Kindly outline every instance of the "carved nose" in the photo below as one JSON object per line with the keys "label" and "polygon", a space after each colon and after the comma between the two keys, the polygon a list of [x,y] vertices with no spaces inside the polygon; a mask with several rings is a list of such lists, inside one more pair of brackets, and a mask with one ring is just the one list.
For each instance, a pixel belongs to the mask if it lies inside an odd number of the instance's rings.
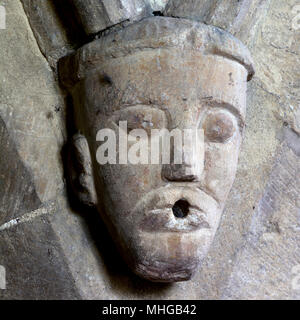
{"label": "carved nose", "polygon": [[163,171],[162,173],[164,178],[169,181],[181,181],[192,182],[199,181],[200,179],[200,171],[197,171],[196,168],[188,166],[184,164],[171,164],[169,165],[163,165]]}
{"label": "carved nose", "polygon": [[195,142],[195,136],[191,135],[185,135],[184,140],[184,144],[182,147],[182,163],[179,164],[174,162],[175,157],[174,156],[178,150],[178,146],[171,144],[171,157],[170,155],[171,163],[169,164],[164,164],[162,168],[162,175],[166,180],[171,181],[180,181],[193,182],[200,181],[201,176],[203,171],[204,163],[204,140],[202,134],[202,132],[198,132],[197,140]]}

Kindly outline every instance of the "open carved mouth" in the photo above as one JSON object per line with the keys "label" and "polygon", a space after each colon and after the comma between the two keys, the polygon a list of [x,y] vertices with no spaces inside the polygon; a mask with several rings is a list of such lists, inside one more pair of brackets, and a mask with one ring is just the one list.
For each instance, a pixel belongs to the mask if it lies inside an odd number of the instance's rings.
{"label": "open carved mouth", "polygon": [[164,207],[157,209],[151,210],[142,221],[141,226],[142,229],[149,232],[158,231],[188,232],[195,231],[201,229],[211,229],[207,221],[206,222],[205,214],[199,209],[190,204],[186,199],[181,199],[176,201],[172,207]]}
{"label": "open carved mouth", "polygon": [[176,218],[180,218],[181,219],[187,217],[187,216],[189,213],[190,204],[186,200],[182,199],[176,202],[172,208],[173,213]]}
{"label": "open carved mouth", "polygon": [[144,204],[139,209],[142,211],[136,210],[140,219],[139,228],[144,231],[149,232],[176,232],[185,233],[197,231],[205,229],[211,229],[209,217],[213,216],[217,210],[217,205],[211,197],[202,191],[194,188],[187,188],[163,187],[160,191],[155,193],[152,197],[147,199],[147,205]]}

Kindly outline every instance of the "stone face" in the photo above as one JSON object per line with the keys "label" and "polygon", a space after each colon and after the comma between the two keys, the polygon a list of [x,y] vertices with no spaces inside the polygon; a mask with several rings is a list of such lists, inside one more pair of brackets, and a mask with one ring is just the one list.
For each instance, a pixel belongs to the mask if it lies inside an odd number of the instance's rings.
{"label": "stone face", "polygon": [[[214,237],[227,196],[234,180],[246,111],[246,83],[254,74],[250,55],[246,48],[231,35],[219,29],[191,21],[162,17],[152,17],[94,41],[60,63],[60,77],[66,85],[70,83],[78,129],[87,139],[90,148],[82,149],[81,158],[92,159],[98,209],[111,232],[113,238],[127,262],[138,275],[153,281],[169,282],[189,280],[199,264],[205,257]],[[190,142],[184,152],[182,164],[173,163],[152,165],[123,164],[101,164],[95,160],[99,144],[96,140],[98,130],[115,127],[114,132],[118,135],[119,121],[128,121],[129,130],[141,128],[146,119],[152,122],[152,129],[203,129],[206,136],[202,146]],[[78,173],[79,177],[89,176],[88,169]],[[87,187],[85,179],[84,186],[79,186],[81,191]],[[151,153],[148,145],[145,151]]]}
{"label": "stone face", "polygon": [[[7,290],[0,290],[1,299],[19,298],[128,299],[299,299],[299,246],[299,158],[298,153],[300,125],[299,90],[299,30],[296,26],[298,0],[279,1],[272,0],[268,10],[264,1],[251,3],[258,5],[249,11],[239,32],[235,33],[250,49],[255,62],[256,74],[248,86],[246,128],[238,164],[236,178],[226,204],[219,228],[207,256],[192,281],[181,282],[170,285],[151,283],[133,275],[123,262],[98,214],[89,208],[81,208],[78,203],[72,204],[72,210],[65,202],[74,200],[63,193],[63,175],[60,160],[60,153],[65,135],[64,123],[65,105],[44,55],[53,68],[60,55],[51,50],[51,23],[45,28],[50,38],[41,31],[41,36],[37,36],[40,25],[32,20],[30,11],[24,6],[30,26],[19,0],[2,0],[7,12],[7,30],[0,30],[0,112],[3,123],[1,127],[1,146],[5,152],[1,153],[0,167],[1,177],[0,189],[11,184],[14,193],[0,193],[1,212],[0,239],[0,265],[5,266],[8,279]],[[41,44],[47,37],[50,47],[45,50]],[[222,1],[230,4],[233,13],[238,2]],[[55,210],[51,209],[48,201],[55,199]],[[77,32],[74,40],[69,42],[71,49],[76,40]],[[9,162],[4,154],[9,153]],[[62,32],[68,27],[63,24]],[[64,16],[56,10],[59,17]]]}

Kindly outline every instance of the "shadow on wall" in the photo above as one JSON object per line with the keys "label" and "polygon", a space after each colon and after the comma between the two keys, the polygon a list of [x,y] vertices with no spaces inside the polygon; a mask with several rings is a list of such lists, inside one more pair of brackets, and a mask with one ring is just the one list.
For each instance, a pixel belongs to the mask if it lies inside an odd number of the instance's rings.
{"label": "shadow on wall", "polygon": [[73,16],[77,14],[73,5],[73,1],[67,0],[53,0],[49,3],[53,8],[56,15],[59,19],[59,21],[62,27],[62,30],[66,30],[67,37],[69,42],[76,48],[81,46],[88,41],[87,37],[83,30],[78,21],[75,17]]}

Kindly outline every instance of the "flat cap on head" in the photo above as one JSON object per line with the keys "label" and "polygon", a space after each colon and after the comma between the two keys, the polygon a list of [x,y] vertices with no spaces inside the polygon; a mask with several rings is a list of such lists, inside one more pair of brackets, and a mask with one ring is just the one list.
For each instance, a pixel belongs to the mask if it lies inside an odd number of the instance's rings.
{"label": "flat cap on head", "polygon": [[118,31],[111,33],[83,46],[71,55],[61,59],[59,63],[59,73],[62,84],[67,88],[71,88],[79,81],[85,78],[88,74],[96,69],[100,68],[102,63],[106,62],[110,59],[114,59],[126,56],[142,50],[153,50],[163,48],[176,48],[183,50],[197,51],[207,55],[217,55],[237,62],[244,66],[248,72],[248,81],[253,77],[254,73],[253,61],[247,48],[236,38],[229,33],[219,28],[191,20],[166,17],[151,17],[140,21]]}

